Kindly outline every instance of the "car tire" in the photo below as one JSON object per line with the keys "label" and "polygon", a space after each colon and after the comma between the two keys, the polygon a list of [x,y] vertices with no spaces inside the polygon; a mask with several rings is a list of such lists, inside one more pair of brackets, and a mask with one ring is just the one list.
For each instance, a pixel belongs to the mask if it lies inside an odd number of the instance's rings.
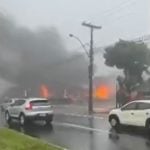
{"label": "car tire", "polygon": [[26,123],[26,119],[25,115],[21,113],[19,117],[19,122],[21,126],[24,126]]}
{"label": "car tire", "polygon": [[45,121],[46,125],[50,125],[51,124],[51,120],[47,120]]}
{"label": "car tire", "polygon": [[6,111],[5,114],[5,119],[8,124],[10,124],[12,119],[11,118],[11,117],[8,111]]}
{"label": "car tire", "polygon": [[109,120],[111,127],[115,129],[119,129],[120,125],[119,119],[115,116],[111,116]]}
{"label": "car tire", "polygon": [[45,120],[46,124],[46,125],[50,125],[53,119],[53,115],[50,116],[50,117]]}

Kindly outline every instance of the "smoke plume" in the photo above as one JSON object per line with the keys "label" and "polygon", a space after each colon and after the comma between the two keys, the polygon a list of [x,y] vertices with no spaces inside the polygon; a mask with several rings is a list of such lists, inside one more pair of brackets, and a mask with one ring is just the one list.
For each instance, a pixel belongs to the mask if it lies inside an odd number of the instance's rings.
{"label": "smoke plume", "polygon": [[83,55],[75,52],[74,53],[67,51],[64,43],[56,28],[53,27],[49,28],[42,28],[35,30],[31,30],[27,28],[20,26],[13,20],[9,16],[5,16],[2,14],[0,14],[0,77],[4,79],[12,82],[23,88],[33,88],[39,85],[44,83],[53,87],[59,88],[60,87],[65,88],[73,86],[79,86],[87,82],[87,61]]}

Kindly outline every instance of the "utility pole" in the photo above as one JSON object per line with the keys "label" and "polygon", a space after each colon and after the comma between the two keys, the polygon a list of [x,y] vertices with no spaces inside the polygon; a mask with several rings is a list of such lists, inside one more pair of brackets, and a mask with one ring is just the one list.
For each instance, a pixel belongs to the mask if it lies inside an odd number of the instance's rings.
{"label": "utility pole", "polygon": [[90,45],[89,60],[89,70],[88,68],[89,74],[89,97],[88,108],[89,114],[92,114],[93,112],[93,65],[94,59],[93,54],[94,56],[93,45],[93,32],[95,29],[99,29],[103,28],[101,26],[97,26],[90,23],[87,23],[83,22],[82,25],[86,27],[90,28]]}

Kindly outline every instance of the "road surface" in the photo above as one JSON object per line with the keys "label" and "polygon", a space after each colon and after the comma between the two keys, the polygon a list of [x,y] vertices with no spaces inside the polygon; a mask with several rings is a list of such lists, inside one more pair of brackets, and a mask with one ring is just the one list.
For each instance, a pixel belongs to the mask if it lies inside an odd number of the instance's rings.
{"label": "road surface", "polygon": [[[82,114],[80,115],[75,113],[71,113],[71,115],[69,115],[70,110],[67,111],[67,106],[65,110],[62,109],[64,112],[59,113],[56,111],[57,113],[54,118],[52,125],[47,127],[42,124],[44,123],[38,122],[31,124],[24,128],[21,128],[16,122],[12,123],[9,127],[11,128],[32,136],[35,137],[39,138],[47,142],[56,144],[65,147],[70,150],[101,150],[99,149],[106,150],[149,150],[150,148],[150,142],[149,137],[145,132],[143,129],[130,128],[126,128],[122,129],[120,133],[118,133],[115,131],[111,130],[111,129],[107,121],[107,114],[102,114],[91,117],[87,115]],[[1,114],[0,119],[0,126],[6,126],[3,118]],[[59,110],[61,110],[61,109],[60,107]]]}

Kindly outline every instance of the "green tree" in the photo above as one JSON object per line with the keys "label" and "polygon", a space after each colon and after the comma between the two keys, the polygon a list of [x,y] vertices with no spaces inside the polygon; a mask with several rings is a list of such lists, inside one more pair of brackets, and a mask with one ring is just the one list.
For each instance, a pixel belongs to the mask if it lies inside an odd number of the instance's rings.
{"label": "green tree", "polygon": [[128,90],[130,91],[132,87],[133,87],[137,84],[141,84],[143,81],[142,75],[144,71],[145,72],[148,73],[148,68],[150,64],[150,51],[147,46],[143,43],[136,43],[132,41],[127,41],[121,40],[118,42],[113,46],[107,47],[105,50],[104,56],[105,60],[105,63],[107,66],[116,67],[123,70],[125,77],[124,81]]}

